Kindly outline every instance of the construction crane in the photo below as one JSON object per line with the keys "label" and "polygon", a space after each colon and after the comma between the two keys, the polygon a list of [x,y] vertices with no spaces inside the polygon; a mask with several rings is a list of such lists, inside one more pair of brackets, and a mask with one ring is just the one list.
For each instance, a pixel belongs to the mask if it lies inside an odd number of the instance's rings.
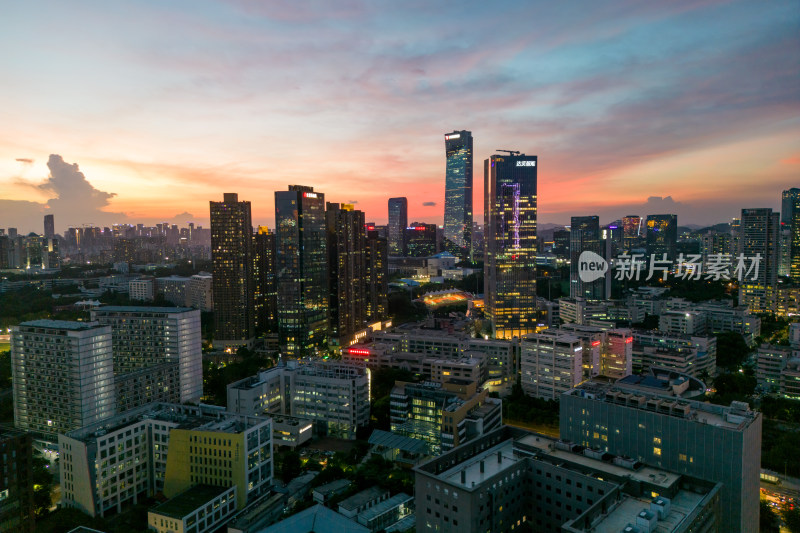
{"label": "construction crane", "polygon": [[497,149],[496,152],[505,152],[509,154],[509,156],[520,155],[521,155],[521,151],[505,150],[501,149]]}

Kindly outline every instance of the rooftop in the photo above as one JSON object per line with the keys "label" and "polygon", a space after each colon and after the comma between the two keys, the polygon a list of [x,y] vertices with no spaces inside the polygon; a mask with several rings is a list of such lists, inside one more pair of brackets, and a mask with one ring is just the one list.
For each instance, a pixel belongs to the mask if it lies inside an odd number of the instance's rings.
{"label": "rooftop", "polygon": [[388,491],[377,486],[374,486],[353,495],[340,502],[338,507],[348,510],[355,510],[363,506],[368,503],[381,497],[385,494],[388,495]]}
{"label": "rooftop", "polygon": [[150,510],[150,512],[177,519],[182,519],[189,514],[208,503],[230,489],[231,488],[218,487],[207,485],[197,485],[157,506]]}
{"label": "rooftop", "polygon": [[422,440],[403,436],[390,432],[381,430],[374,430],[369,439],[369,445],[401,450],[408,453],[412,453],[428,454],[428,443]]}
{"label": "rooftop", "polygon": [[390,498],[366,510],[359,514],[359,520],[367,522],[396,507],[413,499],[414,498],[404,493],[399,493]]}
{"label": "rooftop", "polygon": [[352,484],[348,479],[341,479],[316,487],[313,491],[322,494],[339,491],[348,487]]}
{"label": "rooftop", "polygon": [[370,533],[370,529],[355,522],[332,510],[318,504],[264,529],[255,530],[255,533]]}
{"label": "rooftop", "polygon": [[127,313],[131,312],[152,313],[181,313],[195,311],[193,308],[181,307],[168,307],[146,306],[103,306],[93,310],[97,313],[116,312],[123,312]]}
{"label": "rooftop", "polygon": [[76,331],[81,331],[93,329],[97,329],[107,327],[94,322],[67,321],[61,320],[42,319],[40,320],[36,320],[24,322],[18,325],[21,327],[32,327],[63,330]]}
{"label": "rooftop", "polygon": [[[511,467],[522,459],[514,454],[513,440],[507,440],[482,452],[440,474],[439,479],[454,485],[462,485],[468,487],[472,487]],[[497,460],[498,454],[501,460]]]}

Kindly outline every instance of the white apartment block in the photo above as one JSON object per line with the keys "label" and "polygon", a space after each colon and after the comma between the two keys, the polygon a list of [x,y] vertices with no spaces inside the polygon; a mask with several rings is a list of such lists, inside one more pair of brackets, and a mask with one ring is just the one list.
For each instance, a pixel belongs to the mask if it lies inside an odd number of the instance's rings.
{"label": "white apartment block", "polygon": [[34,320],[11,328],[11,354],[15,426],[47,439],[55,439],[57,435],[112,416],[116,413],[111,328],[96,323],[49,320]]}
{"label": "white apartment block", "polygon": [[368,425],[370,413],[369,400],[369,375],[364,366],[343,363],[319,362],[312,364],[301,364],[291,361],[287,365],[275,367],[229,385],[227,389],[227,407],[230,412],[252,415],[261,415],[266,413],[287,415],[312,420],[317,434],[350,439],[355,439],[357,429]]}
{"label": "white apartment block", "polygon": [[199,310],[187,308],[123,306],[106,306],[92,310],[92,320],[111,327],[113,343],[114,374],[123,374],[172,362],[177,362],[179,366],[180,386],[180,402],[198,402],[203,392],[201,323]]}
{"label": "white apartment block", "polygon": [[579,337],[569,333],[556,330],[546,330],[540,333],[527,335],[521,340],[520,366],[521,370],[521,385],[524,392],[528,395],[550,400],[558,399],[560,395],[574,387],[583,381],[583,343]]}
{"label": "white apartment block", "polygon": [[129,291],[129,297],[133,300],[145,302],[149,302],[153,301],[155,294],[155,284],[153,278],[140,278],[142,279],[131,280],[128,285]]}

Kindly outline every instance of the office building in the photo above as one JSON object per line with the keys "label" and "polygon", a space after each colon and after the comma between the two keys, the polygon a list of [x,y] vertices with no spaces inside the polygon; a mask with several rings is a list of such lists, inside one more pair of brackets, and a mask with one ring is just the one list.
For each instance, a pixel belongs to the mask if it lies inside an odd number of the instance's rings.
{"label": "office building", "polygon": [[131,280],[128,285],[129,287],[129,296],[131,300],[139,302],[151,302],[154,300],[155,292],[155,280],[152,278],[138,278],[140,279]]}
{"label": "office building", "polygon": [[180,377],[179,402],[198,402],[203,392],[201,323],[199,310],[181,307],[104,306],[92,310],[92,319],[102,325],[110,326],[112,332],[114,372],[116,376],[168,363],[178,363]]}
{"label": "office building", "polygon": [[355,210],[351,204],[340,204],[328,202],[326,212],[329,277],[329,315],[330,319],[329,336],[332,342],[341,346],[347,346],[353,342],[355,334],[366,326],[368,319],[368,284],[366,258],[367,252],[364,213],[359,210]]}
{"label": "office building", "polygon": [[153,403],[58,436],[61,466],[62,506],[77,509],[91,516],[107,516],[162,492],[166,498],[174,498],[198,485],[208,485],[224,488],[235,488],[236,509],[240,510],[269,491],[273,474],[271,420],[267,417],[254,417],[228,413],[218,407]]}
{"label": "office building", "polygon": [[406,255],[410,257],[429,257],[435,255],[437,251],[437,228],[435,224],[429,224],[418,222],[414,222],[404,230],[404,239],[406,250]]}
{"label": "office building", "polygon": [[366,250],[367,302],[366,300],[368,321],[376,321],[385,320],[388,316],[388,281],[389,277],[388,270],[388,260],[389,256],[387,239],[379,236],[378,231],[372,230],[367,232]]}
{"label": "office building", "polygon": [[309,355],[319,349],[327,340],[329,313],[329,297],[328,288],[329,276],[324,193],[315,192],[311,186],[290,185],[288,191],[275,191],[277,309],[279,340],[282,351],[291,356]]}
{"label": "office building", "polygon": [[57,435],[115,415],[114,377],[111,328],[92,322],[78,322],[51,320],[34,320],[11,328],[11,356],[15,427],[34,433],[37,438],[54,442]]}
{"label": "office building", "polygon": [[553,242],[552,253],[559,259],[570,259],[570,231],[566,229],[562,230],[555,230],[553,233]]}
{"label": "office building", "polygon": [[250,415],[278,414],[313,420],[316,435],[355,439],[357,430],[369,423],[370,410],[369,397],[369,376],[363,365],[327,362],[312,364],[300,364],[292,360],[286,365],[280,365],[228,385],[227,390],[227,409],[231,412]]}
{"label": "office building", "polygon": [[445,452],[484,433],[500,427],[502,423],[502,403],[500,399],[489,398],[487,390],[478,388],[477,382],[454,378],[442,383],[431,382],[419,383],[396,382],[391,392],[390,403],[391,431],[399,435],[427,442],[430,453],[434,455]]}
{"label": "office building", "polygon": [[676,253],[677,239],[677,215],[671,214],[664,214],[660,215],[648,215],[646,222],[646,252],[648,261],[654,256],[656,260],[662,260],[665,254],[667,259],[671,261],[677,257]]}
{"label": "office building", "polygon": [[572,533],[582,531],[687,533],[691,531],[717,531],[720,523],[719,494],[721,485],[634,461],[629,458],[605,454],[542,435],[504,426],[415,468],[416,530],[421,532],[472,533],[523,531],[546,531]]}
{"label": "office building", "polygon": [[641,228],[642,221],[640,216],[635,215],[624,216],[622,220],[622,231],[623,246],[624,250],[629,251],[639,247],[642,241]]}
{"label": "office building", "polygon": [[388,238],[389,254],[395,256],[401,256],[405,255],[405,231],[408,226],[408,202],[406,197],[398,197],[388,199]]}
{"label": "office building", "polygon": [[654,367],[667,368],[706,381],[716,376],[716,362],[717,346],[716,337],[703,335],[694,336],[642,330],[633,330],[633,371],[642,372]]}
{"label": "office building", "polygon": [[720,484],[720,531],[741,532],[759,531],[759,486],[762,418],[760,413],[751,411],[746,403],[736,402],[727,407],[683,399],[694,387],[691,379],[671,374],[668,378],[631,376],[612,385],[594,382],[585,383],[563,395],[560,401],[560,426],[561,438],[594,450],[623,456],[656,467]]}
{"label": "office building", "polygon": [[55,236],[54,219],[54,215],[49,214],[44,216],[44,237],[47,239],[53,239]]}
{"label": "office building", "polygon": [[187,285],[187,305],[193,308],[203,311],[213,311],[213,276],[209,273],[201,272],[191,276]]}
{"label": "office building", "polygon": [[187,289],[190,278],[184,276],[172,275],[168,277],[155,278],[155,297],[163,300],[177,306],[183,307],[187,306]]}
{"label": "office building", "polygon": [[789,233],[788,253],[789,259],[789,265],[788,274],[794,283],[800,282],[800,188],[792,188],[782,192],[781,227],[787,229]]}
{"label": "office building", "polygon": [[507,155],[493,155],[484,162],[485,186],[485,250],[484,255],[485,313],[492,323],[493,335],[497,338],[512,338],[535,332],[537,325],[535,260],[537,252],[536,228],[537,214],[537,157],[511,152]]}
{"label": "office building", "polygon": [[255,329],[260,332],[271,331],[277,324],[277,287],[276,264],[276,235],[265,226],[259,226],[257,231],[254,235],[253,254],[254,262],[253,267],[254,287]]}
{"label": "office building", "polygon": [[[777,275],[779,263],[779,214],[774,212],[769,208],[759,208],[757,209],[743,209],[742,213],[740,235],[741,253],[746,261],[746,267],[739,286],[739,304],[746,306],[755,313],[767,313],[775,311],[777,296]],[[758,270],[749,272],[750,260],[759,256],[761,258]]]}
{"label": "office building", "polygon": [[0,428],[0,531],[11,533],[32,533],[35,529],[35,517],[33,497],[34,487],[32,458],[33,446],[30,434],[12,429]]}
{"label": "office building", "polygon": [[250,202],[239,201],[237,193],[225,193],[223,202],[210,202],[211,232],[211,252],[213,265],[214,337],[214,346],[235,349],[241,346],[250,346],[254,338],[253,263],[251,209]]}
{"label": "office building", "polygon": [[521,339],[520,348],[520,382],[525,395],[550,400],[557,400],[560,395],[583,381],[583,348],[581,340],[577,336],[556,330],[546,330],[542,332],[528,335]]}
{"label": "office building", "polygon": [[471,131],[460,130],[445,134],[446,166],[444,224],[444,249],[462,259],[470,259],[471,255],[472,241],[471,237],[473,221],[473,140]]}
{"label": "office building", "polygon": [[608,260],[610,255],[610,241],[602,239],[601,236],[598,216],[571,217],[570,238],[570,298],[583,298],[587,300],[604,300],[610,298],[612,273],[608,273],[596,280],[587,282],[582,281],[579,275],[581,255],[585,252],[590,252]]}
{"label": "office building", "polygon": [[222,487],[210,485],[196,485],[175,497],[160,504],[148,511],[148,522],[149,530],[163,533],[188,532],[199,533],[214,532],[223,527],[236,511],[236,487]]}

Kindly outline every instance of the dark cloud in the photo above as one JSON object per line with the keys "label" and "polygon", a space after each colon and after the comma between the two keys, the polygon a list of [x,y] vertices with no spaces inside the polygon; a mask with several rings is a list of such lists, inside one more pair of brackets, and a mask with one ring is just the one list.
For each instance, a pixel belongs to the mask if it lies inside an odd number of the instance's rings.
{"label": "dark cloud", "polygon": [[432,207],[437,205],[437,203],[435,202],[430,201],[426,202],[423,202],[422,205],[428,207]]}

